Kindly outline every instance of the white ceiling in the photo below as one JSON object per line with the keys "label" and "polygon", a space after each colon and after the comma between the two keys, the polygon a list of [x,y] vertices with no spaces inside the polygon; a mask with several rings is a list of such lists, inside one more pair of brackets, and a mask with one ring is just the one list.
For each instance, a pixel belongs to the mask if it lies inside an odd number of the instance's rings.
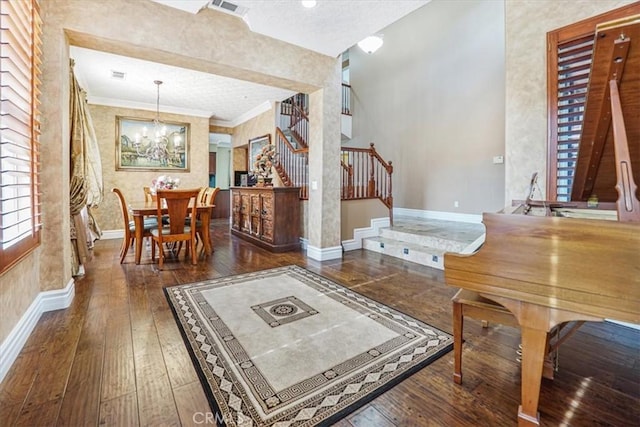
{"label": "white ceiling", "polygon": [[[151,62],[76,47],[72,47],[70,53],[75,62],[75,72],[80,84],[87,91],[89,103],[144,109],[156,111],[156,87],[152,80],[164,81],[160,88],[160,111],[212,118],[212,123],[221,125],[234,126],[268,109],[271,102],[283,100],[294,94],[291,91]],[[252,31],[331,56],[336,57],[367,36],[378,33],[384,28],[409,13],[426,4],[430,0],[318,0],[315,8],[305,9],[298,0],[229,0],[234,4],[241,7],[244,12],[238,19],[243,19]],[[211,0],[152,0],[194,14],[211,4]],[[112,79],[112,70],[126,73],[125,80]]]}

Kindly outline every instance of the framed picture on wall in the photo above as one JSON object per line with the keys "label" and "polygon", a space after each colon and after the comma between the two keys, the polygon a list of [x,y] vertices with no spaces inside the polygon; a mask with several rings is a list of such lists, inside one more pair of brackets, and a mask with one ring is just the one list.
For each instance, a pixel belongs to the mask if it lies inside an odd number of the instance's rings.
{"label": "framed picture on wall", "polygon": [[189,171],[189,165],[190,127],[189,123],[183,123],[163,121],[157,124],[152,120],[128,117],[116,116],[116,170]]}
{"label": "framed picture on wall", "polygon": [[268,134],[249,140],[249,148],[248,169],[251,174],[254,170],[257,157],[262,151],[263,147],[264,147],[270,144],[270,134]]}

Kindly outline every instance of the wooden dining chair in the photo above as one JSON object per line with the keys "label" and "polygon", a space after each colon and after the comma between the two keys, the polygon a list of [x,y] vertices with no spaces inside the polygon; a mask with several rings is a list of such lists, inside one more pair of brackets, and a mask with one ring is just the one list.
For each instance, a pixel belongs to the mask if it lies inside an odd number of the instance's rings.
{"label": "wooden dining chair", "polygon": [[[112,192],[117,196],[121,209],[123,218],[124,230],[124,237],[120,253],[120,263],[122,264],[127,254],[128,250],[133,244],[135,240],[135,222],[129,219],[129,214],[127,205],[124,197],[121,191],[117,188],[112,188]],[[151,230],[157,229],[158,225],[157,218],[153,217],[149,218],[145,218],[143,225],[143,237],[151,237]]]}
{"label": "wooden dining chair", "polygon": [[196,202],[200,189],[194,189],[158,190],[156,195],[157,213],[158,217],[162,217],[162,212],[166,207],[168,220],[168,224],[163,224],[161,228],[157,228],[151,232],[153,241],[152,250],[152,258],[155,259],[155,249],[157,244],[159,251],[159,270],[163,268],[165,254],[163,249],[165,243],[180,243],[175,256],[179,255],[182,242],[187,242],[186,257],[191,253],[192,263],[194,266],[197,262],[195,246],[196,240],[196,228],[186,224],[185,221],[188,217],[194,224],[196,217]]}
{"label": "wooden dining chair", "polygon": [[[209,187],[204,189],[204,191],[200,200],[200,205],[214,205],[216,195],[217,195],[220,189],[219,187]],[[198,220],[196,223],[196,243],[203,239],[201,227],[202,227],[201,221]],[[213,246],[211,243],[211,248],[213,252]]]}
{"label": "wooden dining chair", "polygon": [[149,202],[153,201],[153,195],[149,186],[143,186],[143,189],[145,198],[145,202]]}

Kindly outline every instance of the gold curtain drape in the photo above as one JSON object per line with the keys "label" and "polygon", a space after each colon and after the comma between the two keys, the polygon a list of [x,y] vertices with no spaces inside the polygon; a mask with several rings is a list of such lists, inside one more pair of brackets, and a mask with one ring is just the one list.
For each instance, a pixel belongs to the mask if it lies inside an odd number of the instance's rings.
{"label": "gold curtain drape", "polygon": [[98,239],[102,233],[90,210],[99,205],[103,198],[103,188],[102,167],[98,143],[90,114],[86,106],[85,94],[79,85],[73,70],[74,63],[71,59],[70,74],[70,173],[70,200],[72,252],[71,268],[73,276],[81,273],[81,265],[91,258],[91,251],[94,241]]}

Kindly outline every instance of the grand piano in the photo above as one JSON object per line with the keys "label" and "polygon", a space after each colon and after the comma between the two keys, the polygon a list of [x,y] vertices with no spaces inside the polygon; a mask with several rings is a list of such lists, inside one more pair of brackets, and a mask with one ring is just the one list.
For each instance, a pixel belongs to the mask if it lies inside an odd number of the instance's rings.
{"label": "grand piano", "polygon": [[[517,416],[519,426],[539,426],[538,402],[549,331],[569,321],[602,321],[607,319],[640,324],[640,207],[637,184],[640,172],[640,14],[625,19],[600,25],[596,29],[594,50],[575,178],[570,202],[537,202],[549,215],[483,213],[483,222],[486,228],[486,240],[482,247],[472,255],[445,254],[445,280],[448,285],[474,292],[506,308],[518,321],[522,339],[521,400]],[[613,220],[583,217],[591,211],[599,218],[607,217],[594,209],[576,209],[595,205],[593,198],[597,194],[599,207],[613,207]],[[524,212],[536,211],[528,205]]]}

